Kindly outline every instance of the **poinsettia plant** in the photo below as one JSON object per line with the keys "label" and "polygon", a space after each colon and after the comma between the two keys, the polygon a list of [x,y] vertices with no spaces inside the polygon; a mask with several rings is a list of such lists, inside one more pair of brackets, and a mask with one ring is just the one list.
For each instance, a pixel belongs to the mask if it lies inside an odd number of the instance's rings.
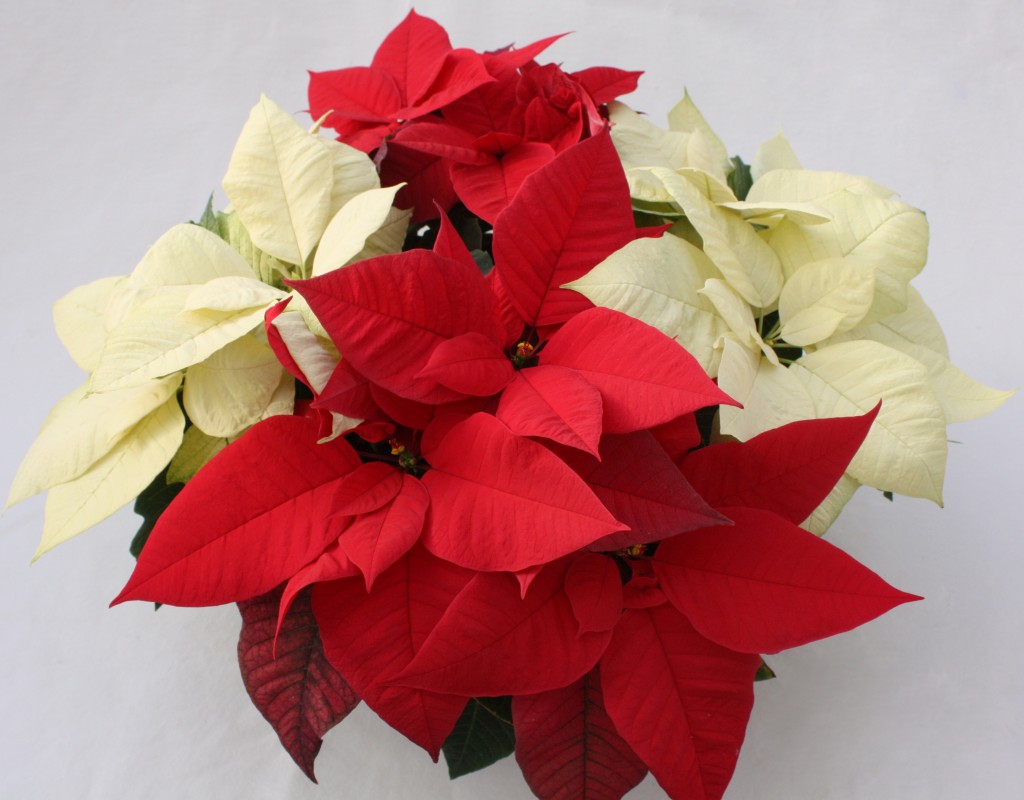
{"label": "poinsettia plant", "polygon": [[138,565],[117,599],[189,606],[237,603],[243,619],[238,654],[246,690],[309,778],[324,734],[361,702],[458,776],[514,753],[530,788],[539,798],[618,798],[651,773],[671,798],[720,798],[734,770],[753,703],[753,682],[772,673],[761,657],[856,627],[915,597],[894,587],[819,536],[859,484],[940,499],[946,423],[989,411],[1007,396],[976,384],[949,364],[937,324],[907,282],[924,264],[924,216],[865,179],[801,170],[784,139],[768,143],[749,167],[728,153],[687,97],[662,132],[615,100],[635,87],[639,73],[603,66],[570,73],[536,60],[559,37],[487,54],[454,47],[438,24],[411,11],[366,66],[310,74],[310,131],[264,97],[250,114],[223,181],[230,208],[168,231],[130,275],[83,286],[57,304],[57,330],[89,379],[53,411],[14,481],[9,502],[49,489],[41,554],[133,500],[146,520],[132,544]]}

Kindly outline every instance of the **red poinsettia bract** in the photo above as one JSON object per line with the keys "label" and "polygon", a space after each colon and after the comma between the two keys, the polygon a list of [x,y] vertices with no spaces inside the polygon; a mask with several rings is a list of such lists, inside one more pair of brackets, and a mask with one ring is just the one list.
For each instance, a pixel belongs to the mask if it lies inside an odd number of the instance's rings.
{"label": "red poinsettia bract", "polygon": [[487,53],[452,48],[447,34],[439,24],[412,11],[378,48],[371,65],[310,74],[309,95],[310,113],[338,132],[340,140],[368,152],[376,151],[386,183],[407,183],[399,199],[414,207],[414,221],[436,217],[436,203],[447,211],[458,200],[480,218],[493,222],[515,195],[527,177],[574,144],[608,127],[600,106],[635,89],[640,74],[603,66],[567,74],[556,64],[537,65],[533,59],[560,37],[554,36],[520,48]]}
{"label": "red poinsettia bract", "polygon": [[[606,131],[574,145],[529,176],[494,225],[495,270],[485,279],[450,226],[444,225],[434,248],[374,258],[295,284],[344,357],[307,416],[277,417],[258,424],[215,457],[189,482],[157,523],[130,580],[116,600],[150,600],[187,606],[249,601],[281,587],[275,624],[285,638],[312,584],[312,608],[325,657],[352,692],[435,759],[470,697],[512,696],[518,760],[531,787],[542,798],[622,796],[649,769],[672,797],[719,798],[732,774],[753,701],[752,683],[761,655],[850,629],[909,599],[839,550],[796,526],[829,492],[859,447],[875,415],[791,424],[748,441],[696,448],[694,411],[730,401],[685,351],[657,330],[561,288],[637,236],[621,169]],[[347,435],[322,442],[322,416],[336,413],[365,421]],[[301,736],[317,738],[347,703],[300,729]],[[555,706],[565,725],[549,725],[537,714]],[[296,750],[310,768],[314,746]],[[389,441],[358,433],[388,430]],[[271,338],[286,365],[287,347]]]}

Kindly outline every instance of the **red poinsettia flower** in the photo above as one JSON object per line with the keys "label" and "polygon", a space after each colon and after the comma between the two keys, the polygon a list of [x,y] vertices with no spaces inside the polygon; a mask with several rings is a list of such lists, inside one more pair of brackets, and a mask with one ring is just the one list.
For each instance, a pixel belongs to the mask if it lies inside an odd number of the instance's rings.
{"label": "red poinsettia flower", "polygon": [[[189,482],[158,521],[128,583],[114,602],[143,599],[187,606],[241,602],[246,616],[244,670],[255,699],[265,685],[256,677],[277,636],[299,641],[311,608],[324,652],[283,668],[282,681],[311,674],[316,713],[297,718],[261,704],[300,765],[310,773],[320,735],[359,699],[435,758],[470,697],[512,696],[521,765],[540,797],[555,798],[592,776],[619,796],[650,770],[672,796],[718,798],[732,773],[752,704],[751,682],[763,654],[851,628],[909,599],[841,552],[797,527],[842,475],[874,417],[795,423],[745,443],[696,449],[694,411],[730,401],[679,346],[652,327],[561,288],[637,236],[623,173],[606,131],[569,148],[530,176],[494,224],[494,271],[484,279],[451,226],[444,225],[434,248],[371,259],[295,284],[343,356],[307,416],[275,417],[258,424],[215,457]],[[366,420],[354,433],[322,443],[320,415],[336,412]],[[537,715],[558,703],[585,738],[571,741]],[[303,377],[282,342],[270,338],[286,366]],[[545,748],[563,768],[556,777],[536,754]]]}
{"label": "red poinsettia flower", "polygon": [[559,37],[550,37],[521,48],[482,53],[452,48],[446,31],[434,21],[413,12],[385,38],[370,66],[310,73],[309,100],[311,115],[338,133],[341,140],[366,152],[376,151],[385,183],[406,183],[399,201],[414,208],[414,222],[432,218],[438,205],[446,211],[459,200],[480,218],[494,222],[526,177],[567,148],[607,125],[598,107],[635,88],[640,74],[603,66],[569,74],[554,64],[538,66],[532,60]]}
{"label": "red poinsettia flower", "polygon": [[[388,146],[404,147],[434,156],[449,166],[449,175],[456,195],[476,216],[493,221],[505,209],[526,178],[565,149],[608,126],[598,106],[634,89],[639,74],[604,67],[573,74],[564,73],[558,65],[525,64],[517,71],[504,58],[484,55],[486,65],[495,79],[444,107],[439,117],[423,119],[398,131]],[[397,179],[401,174],[389,170],[388,178]]]}
{"label": "red poinsettia flower", "polygon": [[368,152],[378,147],[382,139],[397,128],[400,123],[432,112],[492,79],[478,54],[468,49],[453,49],[446,31],[435,21],[411,11],[406,17],[385,39],[378,49],[369,67],[356,67],[310,74],[309,93],[310,112],[314,119],[324,118],[323,126],[337,131],[346,143]]}

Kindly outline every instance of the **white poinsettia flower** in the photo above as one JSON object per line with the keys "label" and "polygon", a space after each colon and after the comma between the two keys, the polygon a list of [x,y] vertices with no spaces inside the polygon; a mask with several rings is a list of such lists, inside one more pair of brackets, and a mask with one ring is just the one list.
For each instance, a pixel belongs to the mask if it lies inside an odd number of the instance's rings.
{"label": "white poinsettia flower", "polygon": [[[49,490],[43,536],[37,556],[93,525],[139,495],[167,467],[169,480],[186,481],[227,443],[263,418],[293,412],[295,384],[269,348],[263,328],[266,311],[291,295],[282,281],[319,274],[370,256],[401,251],[411,212],[393,208],[398,187],[381,188],[375,166],[364,153],[304,129],[265,96],[253,109],[236,146],[223,184],[233,207],[216,215],[209,208],[201,224],[175,225],[150,248],[130,275],[103,279],[74,290],[55,304],[56,330],[76,363],[89,373],[86,383],[54,409],[25,459],[11,489],[7,504]],[[295,308],[277,318],[275,326],[314,387],[321,390],[339,358],[310,310]],[[335,420],[336,429],[347,429],[359,421]]]}
{"label": "white poinsettia flower", "polygon": [[804,169],[781,133],[761,145],[748,172],[728,159],[728,151],[687,95],[671,112],[667,131],[620,103],[611,104],[612,133],[638,212],[672,224],[663,239],[637,241],[606,259],[585,276],[567,285],[599,305],[614,308],[651,324],[679,341],[741,406],[720,408],[720,433],[745,440],[771,428],[799,419],[866,413],[882,400],[882,407],[863,446],[843,480],[804,526],[822,534],[860,484],[941,502],[946,453],[946,424],[990,413],[1013,393],[987,388],[951,365],[939,325],[910,282],[925,266],[929,234],[925,213],[895,198],[893,191],[865,177]]}

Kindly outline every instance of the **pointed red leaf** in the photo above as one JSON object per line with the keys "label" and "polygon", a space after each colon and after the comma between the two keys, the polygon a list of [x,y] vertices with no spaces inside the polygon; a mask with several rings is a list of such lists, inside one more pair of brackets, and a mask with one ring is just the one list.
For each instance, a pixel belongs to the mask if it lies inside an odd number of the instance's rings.
{"label": "pointed red leaf", "polygon": [[518,68],[527,64],[556,41],[568,35],[564,33],[551,36],[521,47],[508,47],[493,53],[487,54],[489,60],[499,62],[504,68]]}
{"label": "pointed red leaf", "polygon": [[745,506],[770,510],[796,524],[803,522],[825,498],[845,471],[867,434],[881,404],[862,416],[797,421],[763,433],[745,442],[727,442],[694,451],[681,464],[682,469],[702,496],[715,506]]}
{"label": "pointed red leaf", "polygon": [[428,550],[442,558],[472,569],[514,571],[552,560],[584,547],[604,535],[623,528],[607,511],[587,485],[562,460],[540,444],[512,433],[504,424],[489,414],[479,413],[450,428],[444,437],[431,451],[423,453],[432,467],[422,478],[431,495],[431,508],[423,540]]}
{"label": "pointed red leaf", "polygon": [[242,626],[238,645],[238,659],[246,690],[259,711],[275,729],[282,744],[306,775],[315,782],[314,761],[321,747],[323,735],[346,716],[359,702],[358,696],[326,659],[312,612],[309,591],[297,598],[277,638],[277,653],[274,657],[275,623],[281,593],[279,589],[238,604],[242,617]]}
{"label": "pointed red leaf", "polygon": [[300,417],[276,416],[261,422],[215,456],[186,486],[160,517],[125,588],[111,605],[130,600],[148,600],[183,606],[215,605],[246,599],[269,591],[319,556],[341,530],[337,522],[329,519],[334,493],[342,478],[361,464],[354,450],[342,438],[318,445],[316,421]]}
{"label": "pointed red leaf", "polygon": [[347,359],[342,359],[336,366],[323,389],[313,402],[313,406],[357,419],[378,419],[384,414],[372,398],[370,384],[367,378],[358,372]]}
{"label": "pointed red leaf", "polygon": [[454,188],[467,208],[482,219],[493,222],[509,205],[517,194],[526,179],[552,161],[556,152],[550,145],[540,142],[525,142],[497,157],[489,157],[486,162],[478,164],[456,163],[452,165],[450,174]]}
{"label": "pointed red leaf", "polygon": [[515,372],[510,360],[501,347],[492,339],[475,332],[469,332],[440,343],[433,351],[426,364],[416,377],[433,380],[442,385],[466,395],[484,397],[498,393],[514,378]]}
{"label": "pointed red leaf", "polygon": [[476,136],[458,127],[448,124],[436,117],[427,117],[404,127],[394,136],[393,141],[423,153],[428,153],[455,163],[483,165],[493,160],[492,154],[475,146]]}
{"label": "pointed red leaf", "polygon": [[534,327],[561,323],[592,304],[582,295],[559,287],[582,276],[603,259],[634,239],[634,224],[629,191],[619,158],[608,134],[602,134],[587,139],[562,153],[523,182],[515,199],[495,222],[494,252],[496,267],[513,303],[523,318]]}
{"label": "pointed red leaf", "polygon": [[294,377],[308,387],[312,388],[310,381],[292,355],[279,328],[275,322],[285,310],[292,298],[288,297],[267,309],[264,316],[264,328],[268,343],[279,363]]}
{"label": "pointed red leaf", "polygon": [[700,446],[702,439],[696,420],[696,415],[691,413],[651,428],[650,432],[674,462],[679,465],[690,450]]}
{"label": "pointed red leaf", "polygon": [[515,379],[505,388],[498,405],[496,416],[514,432],[522,436],[539,436],[589,453],[598,458],[598,447],[602,430],[602,402],[600,392],[577,372],[553,365],[524,369],[516,373]]}
{"label": "pointed red leaf", "polygon": [[392,75],[403,96],[403,105],[418,99],[434,79],[444,59],[452,50],[450,40],[444,28],[432,19],[418,14],[412,9],[406,16],[385,38],[377,50],[371,63],[371,67]]}
{"label": "pointed red leaf", "polygon": [[611,67],[594,67],[571,73],[571,77],[578,81],[591,96],[596,104],[607,104],[622,95],[630,93],[637,88],[638,80],[643,75],[643,71],[627,71]]}
{"label": "pointed red leaf", "polygon": [[349,558],[340,545],[340,541],[335,541],[314,561],[296,572],[286,583],[281,596],[277,624],[279,631],[294,599],[303,589],[316,583],[327,582],[360,575],[360,570]]}
{"label": "pointed red leaf", "polygon": [[476,269],[420,248],[399,254],[371,258],[308,280],[289,282],[306,299],[345,359],[370,381],[402,397],[424,403],[448,402],[465,396],[431,380],[417,377],[435,348],[444,341],[473,330],[499,343],[502,339],[495,317],[493,296]]}
{"label": "pointed red leaf", "polygon": [[588,381],[600,390],[604,404],[604,432],[609,433],[624,433],[656,426],[703,407],[735,402],[715,385],[696,360],[673,340],[648,324],[611,309],[596,307],[579,313],[563,325],[547,344],[540,357],[541,363],[559,365],[578,370]]}
{"label": "pointed red leaf", "polygon": [[534,580],[524,598],[520,597],[518,580],[509,573],[478,573],[452,602],[411,663],[395,680],[403,685],[459,694],[469,697],[532,694],[563,686],[579,678],[593,667],[609,642],[611,632],[576,633],[578,624],[563,586],[566,566],[563,562],[546,566]]}
{"label": "pointed red leaf", "polygon": [[420,537],[430,499],[427,490],[420,481],[410,475],[393,472],[399,479],[400,491],[394,499],[381,508],[357,517],[345,531],[339,541],[342,548],[365,577],[367,591],[371,590],[375,580],[410,549]]}
{"label": "pointed red leaf", "polygon": [[772,653],[855,628],[900,604],[921,598],[897,590],[837,547],[770,512],[744,508],[724,508],[735,525],[692,531],[661,543],[654,559],[654,569],[668,598],[703,635],[731,649],[751,653]]}
{"label": "pointed red leaf", "polygon": [[[415,119],[443,108],[450,103],[466,95],[481,86],[493,80],[479,54],[471,50],[460,48],[447,54],[430,84],[421,89],[418,85],[410,87],[409,105],[395,113],[397,119]],[[412,91],[419,92],[415,96]]]}
{"label": "pointed red leaf", "polygon": [[522,134],[521,111],[516,99],[516,87],[520,78],[515,72],[494,67],[494,60],[485,56],[490,70],[497,80],[483,85],[448,105],[442,112],[445,120],[468,134],[477,137],[496,132]]}
{"label": "pointed red leaf", "polygon": [[668,603],[668,600],[658,583],[657,578],[653,576],[639,575],[632,578],[623,588],[623,609],[646,609]]}
{"label": "pointed red leaf", "polygon": [[504,345],[509,346],[516,344],[526,336],[526,324],[512,303],[498,273],[493,268],[486,277],[486,281],[491,289],[495,298],[496,310],[504,335]]}
{"label": "pointed red leaf", "polygon": [[694,800],[719,800],[724,793],[735,767],[753,703],[753,679],[760,662],[760,656],[732,652],[702,637],[672,605],[626,611],[600,664],[602,688],[606,709],[618,732],[646,764],[669,796]]}
{"label": "pointed red leaf", "polygon": [[313,596],[313,607],[327,657],[368,705],[387,723],[427,751],[436,762],[441,747],[465,706],[466,698],[392,685],[388,682],[408,665],[451,601],[466,583],[472,573],[432,557],[420,548],[415,549],[379,577],[371,593],[366,593],[362,581],[346,580],[316,585]]}
{"label": "pointed red leaf", "polygon": [[539,694],[514,697],[512,701],[516,759],[530,788],[540,800],[618,800],[641,781],[648,771],[646,766],[617,732],[606,711],[601,694],[599,672],[595,670],[569,686]]}
{"label": "pointed red leaf", "polygon": [[607,435],[601,439],[600,461],[579,453],[565,453],[564,458],[587,483],[612,515],[629,528],[598,540],[589,547],[593,550],[615,550],[637,544],[645,544],[697,528],[726,523],[727,519],[709,505],[694,490],[648,431],[637,431],[629,434]]}
{"label": "pointed red leaf", "polygon": [[392,140],[381,143],[378,138],[381,180],[382,185],[389,186],[404,182],[408,184],[399,191],[394,202],[397,208],[413,208],[412,225],[438,217],[438,208],[447,211],[459,201],[451,184],[449,173],[449,163],[437,156],[412,149]]}
{"label": "pointed red leaf", "polygon": [[402,103],[401,91],[393,76],[373,68],[359,66],[324,72],[310,72],[308,96],[310,114],[316,120],[331,112],[322,124],[332,129],[339,119],[352,120],[361,123],[386,123]]}
{"label": "pointed red leaf", "polygon": [[520,597],[525,598],[527,592],[533,581],[546,565],[535,565],[517,571],[513,573],[519,583],[520,589]]}
{"label": "pointed red leaf", "polygon": [[575,616],[579,623],[579,633],[611,630],[620,618],[623,606],[622,580],[616,562],[610,557],[589,552],[573,560],[566,575],[565,588]]}
{"label": "pointed red leaf", "polygon": [[354,516],[374,511],[391,502],[403,487],[403,473],[390,464],[379,462],[370,462],[362,464],[355,470],[343,478],[338,484],[332,507],[332,514],[336,516]]}
{"label": "pointed red leaf", "polygon": [[437,409],[436,405],[409,399],[398,395],[378,385],[370,383],[369,388],[371,397],[384,414],[401,426],[419,430],[424,429],[434,416]]}
{"label": "pointed red leaf", "polygon": [[442,257],[459,262],[474,270],[480,270],[464,241],[446,213],[440,211],[440,225],[433,248],[433,252]]}

